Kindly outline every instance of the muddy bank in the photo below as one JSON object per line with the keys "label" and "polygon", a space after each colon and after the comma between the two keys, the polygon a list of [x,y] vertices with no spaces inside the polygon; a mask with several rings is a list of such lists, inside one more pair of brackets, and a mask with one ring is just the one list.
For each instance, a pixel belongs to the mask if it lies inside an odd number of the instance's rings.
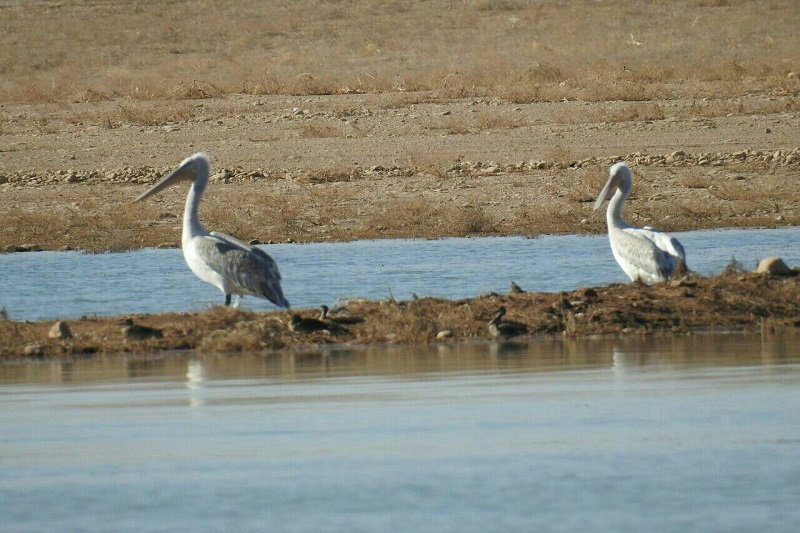
{"label": "muddy bank", "polygon": [[[800,162],[800,147],[789,151],[743,151],[724,153],[623,154],[612,157],[575,160],[534,160],[506,163],[487,161],[459,161],[434,167],[406,166],[378,166],[346,170],[273,170],[226,167],[216,169],[199,214],[209,230],[223,230],[250,242],[319,242],[379,238],[434,238],[455,236],[524,235],[606,232],[604,214],[593,210],[591,205],[607,177],[608,164],[622,158],[633,164],[634,191],[625,208],[626,219],[634,225],[650,225],[668,231],[737,227],[771,227],[800,225],[800,199],[794,185]],[[0,251],[53,250],[119,251],[144,247],[179,247],[181,218],[187,187],[177,187],[149,201],[132,205],[132,199],[172,168],[168,166],[94,171],[26,171],[0,176],[0,211],[5,213],[0,232]]]}
{"label": "muddy bank", "polygon": [[[172,350],[222,353],[292,349],[336,343],[347,345],[387,343],[447,343],[492,338],[487,325],[495,309],[502,305],[508,310],[506,319],[527,324],[531,334],[514,340],[553,336],[688,334],[701,330],[758,331],[772,333],[795,329],[800,323],[800,286],[797,275],[779,277],[753,273],[729,272],[711,278],[694,277],[678,282],[647,287],[637,284],[614,285],[557,293],[529,293],[489,294],[470,299],[448,300],[429,298],[407,301],[350,301],[346,308],[364,321],[309,333],[290,331],[291,313],[284,311],[258,313],[220,307],[205,312],[99,318],[87,317],[66,322],[67,333],[62,330],[59,339],[52,322],[24,322],[0,321],[0,357],[6,360],[56,358],[111,357],[135,354],[153,354]],[[300,309],[291,312],[304,317],[318,317],[318,310]]]}

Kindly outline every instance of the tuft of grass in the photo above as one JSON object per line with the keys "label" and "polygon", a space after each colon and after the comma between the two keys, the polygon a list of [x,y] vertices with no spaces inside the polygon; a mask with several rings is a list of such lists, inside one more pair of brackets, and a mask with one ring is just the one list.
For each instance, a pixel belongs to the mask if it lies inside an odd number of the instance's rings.
{"label": "tuft of grass", "polygon": [[691,174],[684,175],[678,178],[677,183],[691,189],[707,189],[711,185],[711,181],[709,177],[693,173],[689,173]]}
{"label": "tuft of grass", "polygon": [[296,179],[300,182],[316,184],[323,183],[334,183],[356,181],[363,178],[363,172],[359,169],[326,168],[324,169],[314,169]]}
{"label": "tuft of grass", "polygon": [[309,138],[335,138],[344,137],[347,135],[341,127],[329,123],[313,120],[303,121],[300,125],[300,129],[302,137]]}
{"label": "tuft of grass", "polygon": [[491,217],[481,208],[477,207],[470,207],[462,209],[457,209],[449,210],[445,222],[448,228],[449,232],[459,235],[471,235],[491,233],[496,231],[495,223]]}
{"label": "tuft of grass", "polygon": [[729,275],[746,273],[748,271],[743,263],[739,262],[736,258],[732,256],[730,261],[722,271],[722,275]]}

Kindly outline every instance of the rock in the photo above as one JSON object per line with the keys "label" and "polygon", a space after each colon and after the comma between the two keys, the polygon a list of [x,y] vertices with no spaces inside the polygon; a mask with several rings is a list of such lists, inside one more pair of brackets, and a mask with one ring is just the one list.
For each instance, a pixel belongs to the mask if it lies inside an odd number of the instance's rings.
{"label": "rock", "polygon": [[26,356],[36,357],[40,357],[44,356],[44,349],[42,345],[37,343],[29,343],[24,346],[23,351]]}
{"label": "rock", "polygon": [[253,246],[262,244],[262,242],[258,239],[253,239],[248,242],[249,245],[253,245]]}
{"label": "rock", "polygon": [[72,338],[72,334],[68,325],[65,321],[61,321],[61,320],[54,323],[48,333],[48,338],[63,339],[68,339]]}
{"label": "rock", "polygon": [[436,338],[439,339],[449,338],[453,336],[453,332],[450,330],[442,330],[437,333]]}
{"label": "rock", "polygon": [[22,244],[16,247],[16,251],[21,252],[31,252],[42,251],[42,248],[37,244]]}
{"label": "rock", "polygon": [[678,150],[671,153],[670,156],[673,160],[678,160],[683,159],[686,155],[684,151],[682,150]]}
{"label": "rock", "polygon": [[227,183],[231,176],[230,172],[226,169],[224,169],[211,176],[210,180],[213,182],[221,181]]}
{"label": "rock", "polygon": [[770,257],[761,261],[758,266],[756,272],[761,273],[778,276],[786,276],[791,275],[792,272],[781,258],[777,257]]}

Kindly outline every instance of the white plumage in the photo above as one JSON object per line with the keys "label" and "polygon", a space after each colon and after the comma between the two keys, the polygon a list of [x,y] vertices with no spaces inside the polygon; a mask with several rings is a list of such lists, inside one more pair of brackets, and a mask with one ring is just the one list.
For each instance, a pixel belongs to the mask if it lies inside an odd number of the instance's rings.
{"label": "white plumage", "polygon": [[640,280],[648,284],[663,282],[670,278],[677,269],[685,269],[685,253],[681,244],[674,238],[667,234],[648,227],[640,228],[631,226],[622,219],[622,208],[632,189],[632,181],[630,169],[625,162],[619,162],[610,167],[609,178],[596,200],[593,208],[597,210],[614,190],[613,196],[610,200],[606,215],[610,245],[616,261],[632,281]]}
{"label": "white plumage", "polygon": [[225,305],[230,305],[232,293],[237,295],[237,306],[242,295],[251,295],[266,298],[279,307],[289,308],[289,302],[284,298],[280,283],[281,277],[277,266],[270,256],[263,251],[224,233],[206,231],[199,221],[198,212],[200,203],[210,175],[210,161],[204,153],[197,153],[183,160],[178,167],[135,200],[140,201],[180,181],[192,181],[184,212],[182,235],[182,247],[185,259],[191,270],[201,279],[219,288],[225,296]]}

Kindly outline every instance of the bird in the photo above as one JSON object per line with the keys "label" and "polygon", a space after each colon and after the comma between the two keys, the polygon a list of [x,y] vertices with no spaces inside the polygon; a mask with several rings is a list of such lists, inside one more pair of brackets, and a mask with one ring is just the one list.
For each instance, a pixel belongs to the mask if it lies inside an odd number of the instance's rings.
{"label": "bird", "polygon": [[594,210],[598,209],[613,191],[606,214],[609,239],[613,255],[622,269],[634,282],[638,281],[648,284],[665,282],[675,273],[686,272],[685,250],[678,240],[665,233],[649,227],[640,228],[629,225],[622,219],[622,208],[632,189],[632,179],[630,170],[626,162],[619,162],[610,167],[608,180],[602,189],[594,204]]}
{"label": "bird", "polygon": [[183,217],[182,248],[185,260],[194,274],[202,280],[220,289],[224,293],[226,307],[231,305],[231,295],[236,294],[237,298],[234,307],[238,306],[243,295],[251,295],[267,299],[278,307],[291,308],[281,289],[281,277],[277,265],[267,253],[232,236],[219,232],[208,232],[201,224],[198,217],[199,206],[209,180],[211,166],[209,157],[205,153],[199,152],[182,161],[178,167],[133,201],[139,202],[171,186],[184,181],[192,182],[187,198]]}
{"label": "bird", "polygon": [[290,319],[289,326],[290,331],[297,333],[307,334],[319,331],[330,333],[332,328],[330,324],[313,318],[301,317],[296,314],[292,314]]}
{"label": "bird", "polygon": [[496,338],[501,337],[506,339],[517,336],[529,333],[529,329],[527,325],[513,321],[506,321],[502,320],[504,315],[506,314],[506,308],[502,305],[494,313],[488,324],[489,331],[492,336]]}
{"label": "bird", "polygon": [[121,329],[124,339],[137,340],[144,340],[156,338],[162,338],[163,334],[161,330],[143,325],[135,324],[132,319],[126,318],[123,322],[123,326]]}
{"label": "bird", "polygon": [[338,314],[334,316],[329,316],[329,308],[326,304],[319,307],[321,313],[319,320],[326,323],[341,324],[354,324],[364,322],[364,318],[353,314],[345,308],[338,308],[333,310],[336,311],[339,309]]}

